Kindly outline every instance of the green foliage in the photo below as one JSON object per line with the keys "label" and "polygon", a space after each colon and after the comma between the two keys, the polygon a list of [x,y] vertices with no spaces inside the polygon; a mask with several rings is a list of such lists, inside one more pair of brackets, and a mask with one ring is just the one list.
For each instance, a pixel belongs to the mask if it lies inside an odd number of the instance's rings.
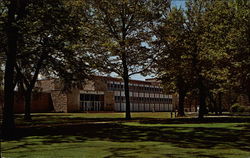
{"label": "green foliage", "polygon": [[[157,1],[148,0],[144,1],[124,0],[103,0],[99,1],[90,1],[90,13],[89,22],[90,30],[93,34],[94,38],[92,51],[97,54],[97,60],[100,61],[99,66],[99,71],[110,72],[114,72],[120,76],[128,75],[130,76],[137,73],[141,73],[146,71],[152,61],[154,54],[150,48],[150,43],[153,39],[153,29],[159,22],[164,14],[167,10],[168,2],[156,0]],[[128,74],[125,73],[127,68]]]}
{"label": "green foliage", "polygon": [[245,112],[246,109],[245,106],[240,105],[239,103],[236,103],[232,105],[231,108],[231,112],[235,113],[239,112],[240,113]]}
{"label": "green foliage", "polygon": [[130,120],[129,81],[130,76],[139,73],[146,74],[148,70],[155,58],[155,53],[151,48],[151,44],[154,40],[154,28],[159,25],[169,5],[168,1],[154,0],[137,1],[131,0],[89,0],[89,10],[87,10],[89,30],[90,30],[93,41],[88,44],[91,50],[89,51],[95,53],[97,69],[99,72],[110,73],[114,73],[123,78],[126,102],[126,118]]}
{"label": "green foliage", "polygon": [[[82,32],[80,27],[82,24],[82,19],[75,12],[74,7],[71,6],[68,1],[62,0],[58,0],[30,1],[26,0],[20,1],[10,1],[12,5],[8,9],[1,0],[0,5],[0,10],[1,14],[0,19],[0,62],[1,69],[4,62],[8,62],[10,66],[3,66],[3,68],[9,69],[7,73],[10,77],[5,83],[11,84],[10,88],[12,92],[15,86],[18,85],[18,90],[20,90],[25,97],[25,115],[30,112],[31,97],[32,91],[39,76],[40,75],[48,77],[60,77],[64,86],[62,90],[67,90],[74,86],[82,85],[82,83],[91,73],[91,62],[89,56],[84,49],[79,49],[79,45],[86,36],[82,37]],[[6,48],[8,40],[8,49],[11,49],[10,45],[13,45],[12,52]],[[12,18],[10,22],[6,20],[7,14],[9,12],[8,19]],[[5,54],[10,57],[6,61]],[[8,107],[11,107],[13,103],[8,103]],[[12,108],[10,108],[9,113],[12,113]],[[5,94],[10,94],[10,92],[5,92]],[[12,102],[13,102],[13,99],[8,99]],[[9,1],[5,1],[6,5]],[[15,68],[15,72],[11,71]],[[5,34],[9,37],[7,39]]]}
{"label": "green foliage", "polygon": [[4,74],[3,67],[5,63],[5,59],[6,57],[5,55],[7,47],[6,38],[6,34],[4,30],[5,26],[6,28],[5,24],[7,19],[7,9],[2,0],[0,3],[0,90],[3,90],[3,82]]}
{"label": "green foliage", "polygon": [[244,111],[248,113],[250,113],[250,106],[245,106],[245,110]]}
{"label": "green foliage", "polygon": [[4,58],[7,47],[6,40],[6,32],[3,30],[6,28],[6,24],[5,26],[7,19],[7,8],[2,0],[1,2],[0,0],[0,66],[1,64],[1,67],[4,62]]}
{"label": "green foliage", "polygon": [[183,91],[188,91],[191,87],[193,82],[192,75],[192,64],[186,41],[188,40],[187,30],[185,28],[185,22],[184,11],[173,8],[169,13],[164,21],[162,26],[158,28],[156,36],[157,36],[158,42],[157,44],[162,46],[159,54],[156,67],[158,72],[157,75],[162,80],[163,84],[168,91],[178,92]]}
{"label": "green foliage", "polygon": [[[184,11],[173,8],[166,17],[162,27],[161,27],[157,37],[160,41],[157,42],[162,44],[166,47],[161,47],[162,54],[161,55],[157,66],[158,76],[163,79],[164,86],[175,91],[184,91],[186,90],[196,92],[200,95],[200,102],[204,102],[204,101],[208,94],[217,101],[218,106],[222,106],[222,101],[224,96],[231,96],[231,94],[239,93],[250,94],[249,81],[249,60],[249,44],[249,33],[250,5],[249,1],[213,1],[189,0],[186,4],[186,8]],[[181,80],[183,84],[179,84]],[[221,96],[218,100],[218,96]]]}
{"label": "green foliage", "polygon": [[164,20],[156,32],[157,42],[156,48],[160,45],[159,52],[160,52],[155,65],[157,72],[157,76],[162,82],[167,92],[173,92],[173,93],[177,92],[179,95],[178,116],[184,116],[184,106],[183,106],[185,98],[187,92],[191,91],[195,81],[193,77],[192,58],[191,54],[190,54],[188,42],[190,37],[189,38],[189,33],[186,27],[186,19],[184,11],[176,8],[172,8],[169,12]]}
{"label": "green foliage", "polygon": [[76,5],[63,0],[57,0],[53,1],[47,0],[48,1],[30,2],[26,9],[26,15],[19,23],[20,34],[19,51],[16,68],[17,73],[20,77],[20,82],[24,83],[26,88],[30,87],[38,77],[37,73],[43,76],[50,77],[60,77],[64,86],[63,90],[67,90],[74,86],[79,86],[83,81],[86,78],[91,74],[91,63],[90,58],[83,47],[78,45],[83,44],[86,36],[83,36],[82,25],[83,25],[82,20],[84,17],[80,18],[76,11],[78,9]]}

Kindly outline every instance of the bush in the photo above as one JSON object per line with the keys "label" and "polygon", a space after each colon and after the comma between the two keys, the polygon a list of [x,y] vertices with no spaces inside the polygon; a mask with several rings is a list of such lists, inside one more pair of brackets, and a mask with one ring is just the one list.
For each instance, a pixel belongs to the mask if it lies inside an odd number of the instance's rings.
{"label": "bush", "polygon": [[235,112],[233,113],[237,112],[241,112],[241,113],[245,111],[245,110],[244,106],[243,106],[238,103],[236,103],[232,105],[231,108],[231,112]]}
{"label": "bush", "polygon": [[246,109],[243,111],[250,113],[250,107],[248,106],[244,108]]}

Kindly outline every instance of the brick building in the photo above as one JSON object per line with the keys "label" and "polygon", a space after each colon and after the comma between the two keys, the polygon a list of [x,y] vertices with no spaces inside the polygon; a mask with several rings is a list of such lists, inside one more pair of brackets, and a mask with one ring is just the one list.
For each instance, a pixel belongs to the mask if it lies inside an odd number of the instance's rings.
{"label": "brick building", "polygon": [[[47,92],[51,94],[51,96],[55,112],[66,112],[89,111],[107,111],[124,112],[126,108],[125,100],[124,85],[123,80],[119,78],[107,77],[99,76],[95,76],[91,81],[87,81],[81,89],[75,88],[70,91],[72,92],[62,93],[61,90],[61,85],[58,79],[54,79],[40,80],[37,83],[37,87],[41,89],[43,92]],[[172,95],[164,94],[163,89],[160,85],[160,83],[154,80],[139,81],[137,80],[130,80],[129,86],[130,92],[131,111],[169,111],[173,110]]]}
{"label": "brick building", "polygon": [[[51,95],[50,93],[42,92],[33,92],[32,97],[31,105],[30,109],[32,113],[53,112],[51,111],[54,111],[52,102]],[[24,113],[25,108],[24,103],[24,101],[23,94],[19,93],[20,92],[15,92],[14,98],[14,102],[13,109],[14,113]],[[0,113],[2,113],[3,107],[3,93],[4,92],[0,91]]]}

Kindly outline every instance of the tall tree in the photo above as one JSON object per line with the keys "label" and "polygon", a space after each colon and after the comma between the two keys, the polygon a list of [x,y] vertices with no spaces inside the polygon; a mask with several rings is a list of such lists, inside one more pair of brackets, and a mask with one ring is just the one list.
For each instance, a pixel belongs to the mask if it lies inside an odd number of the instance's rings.
{"label": "tall tree", "polygon": [[208,81],[204,75],[206,71],[210,69],[211,65],[210,61],[205,58],[208,52],[204,52],[203,47],[205,43],[203,43],[203,37],[205,29],[204,28],[204,18],[203,18],[206,11],[206,8],[210,1],[194,0],[189,0],[186,4],[187,8],[185,12],[186,16],[186,25],[188,37],[189,40],[187,42],[188,48],[191,58],[192,64],[193,78],[195,82],[195,87],[198,91],[199,97],[199,118],[203,118],[203,117],[206,112],[206,99],[208,92],[207,88],[208,82]]}
{"label": "tall tree", "polygon": [[19,13],[18,4],[22,4],[17,0],[12,0],[8,1],[6,0],[5,3],[7,6],[7,20],[5,28],[7,40],[6,62],[5,66],[4,85],[4,99],[3,120],[3,130],[4,134],[8,134],[14,127],[15,126],[13,113],[14,95],[14,86],[15,88],[14,79],[14,69],[16,60],[17,48],[18,31],[17,26],[17,21],[20,15]]}
{"label": "tall tree", "polygon": [[7,22],[7,7],[4,2],[5,1],[1,1],[0,4],[0,62],[1,68],[4,63],[5,59],[5,54],[7,51],[7,47],[6,43],[7,45],[6,38],[7,40],[6,35],[7,37],[5,29],[6,28],[5,26]]}
{"label": "tall tree", "polygon": [[31,119],[30,114],[30,108],[32,92],[39,73],[49,77],[53,72],[55,76],[60,76],[63,81],[65,89],[70,89],[70,87],[81,84],[90,73],[92,69],[90,67],[91,61],[87,53],[79,46],[83,43],[85,36],[84,31],[80,31],[81,29],[79,25],[83,17],[79,17],[73,10],[73,8],[68,1],[61,0],[51,1],[8,1],[0,1],[1,9],[0,24],[1,46],[0,50],[1,60],[1,64],[6,63],[4,67],[5,71],[5,93],[4,113],[3,124],[5,131],[14,127],[13,109],[14,97],[14,88],[17,82],[22,86],[25,98],[25,119]]}
{"label": "tall tree", "polygon": [[[70,7],[67,1],[59,0],[49,1],[51,0],[47,0],[43,1],[35,2],[29,4],[26,9],[28,10],[27,17],[21,21],[19,25],[21,26],[20,30],[18,56],[15,68],[19,84],[22,88],[25,100],[25,114],[24,116],[25,120],[31,120],[30,112],[32,92],[39,74],[48,75],[48,72],[58,73],[62,80],[66,80],[69,86],[71,82],[84,80],[89,74],[89,67],[86,63],[87,59],[82,57],[86,56],[84,52],[79,52],[79,50],[75,49],[76,45],[82,42],[81,32],[79,28],[81,19],[73,13],[72,7]],[[65,78],[70,76],[70,78]]]}
{"label": "tall tree", "polygon": [[[179,108],[180,112],[180,115],[183,115],[183,105],[185,94],[189,91],[194,90],[198,90],[199,98],[199,118],[203,118],[205,111],[205,103],[207,92],[207,86],[208,82],[204,74],[211,66],[208,60],[204,56],[205,52],[203,50],[204,21],[203,21],[206,8],[208,1],[194,0],[189,0],[186,4],[186,8],[184,13],[175,9],[171,11],[174,13],[167,19],[167,23],[165,25],[165,37],[161,38],[165,40],[166,49],[168,54],[163,57],[166,58],[165,63],[169,64],[169,71],[165,69],[165,76],[171,76],[180,94],[180,104]],[[164,63],[164,59],[160,64]],[[170,65],[171,62],[174,65]],[[172,69],[172,74],[170,73]]]}
{"label": "tall tree", "polygon": [[217,97],[217,108],[221,114],[222,110],[222,102],[223,96],[227,93],[231,92],[232,90],[238,93],[247,94],[249,95],[248,91],[249,87],[249,27],[249,5],[250,5],[249,1],[240,0],[238,1],[217,1],[207,2],[204,9],[204,13],[201,17],[201,22],[203,26],[203,31],[200,45],[201,47],[201,53],[200,60],[205,61],[203,62],[206,67],[201,68],[203,72],[202,75],[206,81],[206,89],[210,91],[209,93],[213,95],[213,99]]}
{"label": "tall tree", "polygon": [[169,5],[167,0],[161,1],[163,0],[103,0],[99,1],[96,0],[88,2],[91,4],[90,11],[92,30],[96,36],[93,46],[95,47],[91,49],[97,53],[99,58],[102,62],[102,70],[110,72],[114,72],[123,78],[125,88],[126,108],[126,119],[131,119],[130,111],[129,88],[129,77],[135,74],[144,72],[150,65],[154,56],[150,48],[150,43],[153,39],[152,28],[160,24],[160,21],[163,17]]}
{"label": "tall tree", "polygon": [[185,116],[184,109],[184,103],[186,95],[191,89],[193,84],[192,71],[191,62],[189,53],[186,42],[188,39],[188,34],[187,30],[185,26],[185,21],[184,11],[180,9],[172,8],[165,20],[163,25],[159,27],[159,28],[156,32],[156,34],[158,41],[157,43],[161,45],[160,50],[161,48],[157,62],[156,69],[158,73],[157,74],[162,81],[163,85],[168,89],[179,94],[178,111],[178,116]]}
{"label": "tall tree", "polygon": [[229,39],[228,34],[232,29],[232,25],[234,18],[234,12],[229,2],[227,1],[218,1],[209,4],[206,8],[206,12],[203,17],[204,25],[203,44],[202,49],[204,53],[203,58],[208,61],[210,69],[207,69],[203,76],[208,80],[207,90],[209,90],[210,98],[214,99],[215,111],[222,113],[222,103],[221,105],[223,95],[229,90],[232,85],[229,80],[231,60],[231,54],[230,47],[228,47]]}

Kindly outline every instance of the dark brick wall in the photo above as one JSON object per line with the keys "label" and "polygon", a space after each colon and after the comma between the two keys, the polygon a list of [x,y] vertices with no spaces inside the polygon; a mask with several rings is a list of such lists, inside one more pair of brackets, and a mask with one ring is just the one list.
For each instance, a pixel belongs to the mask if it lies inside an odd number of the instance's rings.
{"label": "dark brick wall", "polygon": [[[31,112],[34,113],[46,112],[50,112],[54,110],[53,105],[51,98],[51,97],[50,93],[44,93],[38,92],[40,93],[33,93],[31,107]],[[21,94],[17,93],[16,92],[15,96],[14,113],[24,113],[24,100]],[[3,102],[3,93],[1,93],[2,95],[0,97],[0,104],[2,110]]]}

